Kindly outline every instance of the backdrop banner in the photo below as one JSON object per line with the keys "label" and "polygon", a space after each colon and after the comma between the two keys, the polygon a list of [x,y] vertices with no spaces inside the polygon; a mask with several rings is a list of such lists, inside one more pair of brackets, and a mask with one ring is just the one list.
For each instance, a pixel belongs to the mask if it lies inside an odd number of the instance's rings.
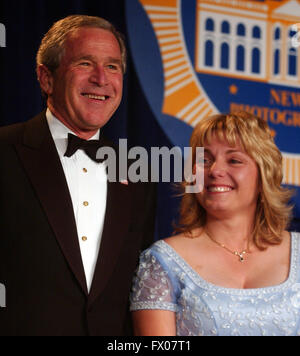
{"label": "backdrop banner", "polygon": [[135,67],[145,95],[157,121],[168,138],[174,145],[183,147],[188,145],[188,140],[195,125],[205,117],[212,114],[244,110],[261,117],[268,122],[275,140],[283,155],[284,171],[284,184],[293,188],[296,192],[293,201],[295,218],[300,219],[300,2],[295,0],[272,1],[218,0],[128,0],[126,4],[126,16],[130,47]]}
{"label": "backdrop banner", "polygon": [[[101,132],[117,143],[120,138],[128,138],[128,148],[141,145],[149,152],[152,147],[187,147],[193,127],[204,117],[214,113],[241,110],[247,110],[265,119],[270,125],[276,142],[283,154],[284,160],[284,184],[294,188],[296,194],[293,199],[295,217],[291,229],[300,230],[300,1],[294,0],[271,1],[223,0],[36,0],[29,1],[16,0],[1,0],[0,5],[0,126],[26,121],[44,109],[46,104],[41,95],[35,72],[35,56],[42,37],[55,21],[72,14],[81,14],[101,16],[112,22],[125,36],[128,49],[128,68],[124,78],[124,94],[120,107]],[[172,181],[158,183],[156,238],[164,238],[173,233],[172,223],[177,217],[179,197]]]}

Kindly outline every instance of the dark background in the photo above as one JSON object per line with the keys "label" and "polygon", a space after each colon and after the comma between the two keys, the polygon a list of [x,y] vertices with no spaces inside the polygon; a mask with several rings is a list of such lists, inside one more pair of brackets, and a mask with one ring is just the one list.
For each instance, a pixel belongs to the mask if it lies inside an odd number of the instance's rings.
{"label": "dark background", "polygon": [[[0,23],[4,24],[6,29],[6,48],[0,48],[0,79],[1,83],[0,90],[0,126],[28,120],[45,108],[45,103],[41,95],[35,72],[35,58],[41,39],[55,21],[72,14],[83,14],[103,17],[113,23],[127,38],[125,12],[125,0],[38,0],[0,0]],[[119,138],[128,138],[128,147],[142,146],[149,150],[151,146],[173,146],[160,128],[151,112],[143,93],[133,66],[127,41],[128,56],[127,69],[124,79],[124,90],[122,103],[116,113],[103,129],[105,135],[117,143]],[[168,236],[173,232],[172,223],[177,213],[179,200],[172,184],[159,182],[157,192],[157,211],[156,238],[163,238]]]}
{"label": "dark background", "polygon": [[[125,0],[51,0],[0,0],[0,23],[4,23],[6,30],[6,48],[0,48],[0,93],[1,97],[0,104],[0,126],[25,121],[42,111],[45,105],[41,95],[35,72],[35,56],[41,40],[52,24],[59,19],[72,14],[96,15],[105,18],[111,22],[126,36]],[[137,146],[143,146],[149,150],[151,146],[166,146],[171,148],[173,146],[159,126],[150,109],[144,96],[134,68],[127,41],[128,55],[128,68],[124,80],[124,91],[122,103],[113,117],[103,129],[104,134],[117,143],[119,138],[128,138],[128,147]],[[177,216],[179,199],[173,185],[169,183],[159,183],[157,194],[157,211],[156,238],[163,238],[168,236],[173,232],[172,223]],[[300,231],[300,221],[294,221],[292,228]]]}

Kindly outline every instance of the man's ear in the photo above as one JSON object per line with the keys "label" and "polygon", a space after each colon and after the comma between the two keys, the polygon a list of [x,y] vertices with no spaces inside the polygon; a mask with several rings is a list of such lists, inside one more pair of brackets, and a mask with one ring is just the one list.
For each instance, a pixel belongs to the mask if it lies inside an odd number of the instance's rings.
{"label": "man's ear", "polygon": [[37,68],[37,75],[42,91],[48,95],[48,96],[52,94],[53,90],[53,76],[49,69],[43,64],[40,64]]}

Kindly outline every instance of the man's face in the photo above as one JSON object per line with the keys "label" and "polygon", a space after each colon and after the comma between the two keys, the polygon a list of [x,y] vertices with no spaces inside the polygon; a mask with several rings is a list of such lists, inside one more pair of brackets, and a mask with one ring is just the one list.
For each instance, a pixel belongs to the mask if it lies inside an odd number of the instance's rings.
{"label": "man's face", "polygon": [[55,116],[74,132],[79,136],[86,139],[94,135],[99,128],[106,124],[118,107],[120,103],[122,95],[122,86],[123,80],[121,51],[117,40],[112,33],[104,29],[83,27],[77,30],[67,38],[59,67],[54,73],[50,75],[51,88],[48,93],[48,106]]}

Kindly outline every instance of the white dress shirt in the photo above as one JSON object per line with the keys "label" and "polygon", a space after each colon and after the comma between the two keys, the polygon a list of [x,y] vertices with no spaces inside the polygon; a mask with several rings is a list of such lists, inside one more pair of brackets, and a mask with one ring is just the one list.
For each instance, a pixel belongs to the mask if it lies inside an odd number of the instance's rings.
{"label": "white dress shirt", "polygon": [[[105,164],[101,163],[97,163],[90,159],[83,150],[78,150],[70,157],[65,157],[64,155],[67,148],[67,141],[68,133],[74,133],[53,115],[48,108],[46,114],[49,127],[57,149],[63,168],[70,193],[72,201],[83,265],[84,267],[88,291],[90,291],[91,286],[100,246],[103,228],[106,207],[107,191],[107,176]],[[100,130],[99,130],[91,139],[99,139]]]}

